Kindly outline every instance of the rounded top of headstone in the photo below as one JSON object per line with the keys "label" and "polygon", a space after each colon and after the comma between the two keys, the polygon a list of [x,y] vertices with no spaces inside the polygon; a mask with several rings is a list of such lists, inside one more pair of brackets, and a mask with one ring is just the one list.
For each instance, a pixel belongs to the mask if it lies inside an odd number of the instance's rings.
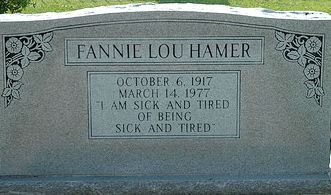
{"label": "rounded top of headstone", "polygon": [[144,3],[139,4],[129,4],[125,5],[105,6],[93,8],[89,8],[68,12],[55,13],[53,12],[38,14],[0,14],[0,22],[21,21],[46,20],[68,18],[111,13],[132,12],[162,11],[172,11],[195,12],[223,13],[228,14],[243,15],[257,17],[287,19],[310,20],[330,20],[331,16],[328,14],[323,12],[307,11],[274,11],[261,8],[247,8],[233,7],[222,5],[215,5],[193,4],[164,4]]}

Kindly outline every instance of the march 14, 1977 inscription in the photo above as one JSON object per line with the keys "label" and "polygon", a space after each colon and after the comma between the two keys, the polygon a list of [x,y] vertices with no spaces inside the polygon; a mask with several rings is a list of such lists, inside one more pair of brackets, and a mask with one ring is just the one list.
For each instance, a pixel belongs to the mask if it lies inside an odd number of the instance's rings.
{"label": "march 14, 1977 inscription", "polygon": [[174,72],[88,72],[89,121],[89,134],[90,138],[119,138],[124,137],[128,138],[165,137],[186,137],[190,136],[203,137],[239,137],[240,72],[241,71],[206,71],[194,72],[177,71]]}

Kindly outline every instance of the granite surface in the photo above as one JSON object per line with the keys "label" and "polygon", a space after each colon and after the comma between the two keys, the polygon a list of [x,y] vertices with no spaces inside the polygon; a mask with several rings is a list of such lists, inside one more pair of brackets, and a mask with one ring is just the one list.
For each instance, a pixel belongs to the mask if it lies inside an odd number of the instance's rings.
{"label": "granite surface", "polygon": [[254,194],[309,194],[313,195],[318,194],[324,194],[326,195],[331,193],[331,186],[330,177],[323,175],[280,175],[276,176],[266,175],[261,176],[183,176],[171,177],[167,176],[159,177],[59,177],[27,178],[4,179],[0,180],[0,194],[79,194],[88,194],[92,195],[107,194]]}
{"label": "granite surface", "polygon": [[285,193],[317,192],[328,193],[329,186],[330,88],[330,53],[329,36],[330,16],[324,13],[310,12],[274,12],[269,10],[236,8],[224,6],[185,4],[138,4],[87,9],[66,13],[49,13],[33,15],[0,15],[1,52],[0,59],[4,66],[0,69],[3,106],[0,110],[0,177],[1,194],[25,188],[25,192],[46,193],[50,190],[76,189],[92,193],[104,192],[109,193],[114,189],[131,193],[135,190],[164,193],[199,192],[219,192],[232,193],[240,191],[268,193],[275,189]]}

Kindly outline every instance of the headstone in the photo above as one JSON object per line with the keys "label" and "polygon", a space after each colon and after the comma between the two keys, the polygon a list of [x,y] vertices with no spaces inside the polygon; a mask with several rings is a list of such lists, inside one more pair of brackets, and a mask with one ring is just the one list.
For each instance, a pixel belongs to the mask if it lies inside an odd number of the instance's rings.
{"label": "headstone", "polygon": [[[70,176],[112,177],[140,178],[159,177],[175,178],[186,181],[192,176],[208,183],[208,178],[229,176],[235,181],[254,175],[258,178],[284,178],[288,175],[309,178],[322,177],[325,181],[329,181],[330,96],[330,16],[322,13],[308,12],[302,13],[276,12],[260,9],[244,9],[213,5],[175,4],[156,5],[152,3],[85,10],[62,14],[20,15],[4,15],[0,16],[1,56],[0,80],[2,105],[0,112],[0,174],[2,178],[21,177],[25,178],[56,176],[62,178]],[[150,184],[143,187],[135,183],[132,188],[147,189],[154,188]],[[194,184],[182,183],[184,190]],[[166,184],[162,183],[156,189],[161,190]]]}

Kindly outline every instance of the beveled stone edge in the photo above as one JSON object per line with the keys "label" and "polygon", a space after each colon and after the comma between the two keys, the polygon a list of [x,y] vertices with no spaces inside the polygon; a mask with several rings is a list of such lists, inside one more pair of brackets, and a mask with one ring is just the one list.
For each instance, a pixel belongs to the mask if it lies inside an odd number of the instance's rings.
{"label": "beveled stone edge", "polygon": [[311,20],[330,20],[331,16],[327,13],[314,11],[275,11],[262,8],[248,8],[232,7],[224,5],[207,5],[203,4],[181,3],[164,4],[144,3],[140,3],[138,4],[115,5],[111,6],[104,6],[92,8],[87,8],[68,12],[64,12],[56,13],[52,12],[37,14],[22,14],[18,13],[14,14],[0,14],[0,22],[30,21],[60,19],[84,16],[96,15],[112,13],[135,12],[160,11],[171,11],[194,12],[200,12],[219,13],[250,16],[283,19]]}
{"label": "beveled stone edge", "polygon": [[179,194],[183,193],[196,194],[211,194],[215,193],[226,194],[245,192],[245,194],[255,194],[259,193],[272,194],[282,194],[286,193],[295,194],[318,194],[322,193],[329,194],[331,191],[331,177],[327,174],[316,174],[294,175],[289,174],[287,175],[241,175],[226,176],[222,175],[200,176],[193,175],[189,176],[107,176],[75,176],[21,177],[14,177],[0,178],[0,194],[17,193],[45,193],[45,194],[61,192],[61,194],[70,193],[109,194],[120,194],[124,193],[129,194],[163,193],[168,194]]}

